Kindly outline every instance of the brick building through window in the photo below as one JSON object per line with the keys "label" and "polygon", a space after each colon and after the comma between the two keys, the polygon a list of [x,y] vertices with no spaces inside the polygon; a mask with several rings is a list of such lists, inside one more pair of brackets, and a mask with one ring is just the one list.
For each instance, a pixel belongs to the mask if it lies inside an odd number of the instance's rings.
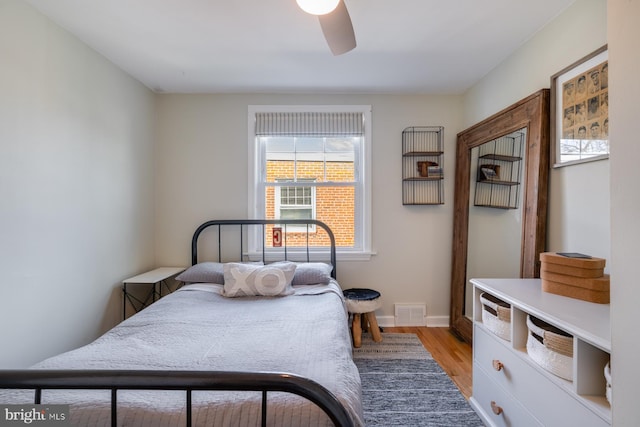
{"label": "brick building through window", "polygon": [[[370,106],[357,106],[356,111],[340,112],[325,111],[333,107],[319,108],[323,111],[297,111],[302,107],[297,107],[291,112],[277,111],[281,106],[255,106],[250,108],[249,119],[255,121],[254,128],[250,128],[250,164],[256,165],[250,172],[250,211],[252,216],[270,219],[314,219],[327,223],[333,231],[339,253],[369,253],[370,215],[370,199],[368,185],[368,152],[365,123],[370,113]],[[283,239],[287,246],[327,246],[330,240],[319,228],[288,225],[283,231]],[[265,242],[267,246],[271,246],[271,227],[267,227]],[[264,109],[276,111],[260,112]]]}

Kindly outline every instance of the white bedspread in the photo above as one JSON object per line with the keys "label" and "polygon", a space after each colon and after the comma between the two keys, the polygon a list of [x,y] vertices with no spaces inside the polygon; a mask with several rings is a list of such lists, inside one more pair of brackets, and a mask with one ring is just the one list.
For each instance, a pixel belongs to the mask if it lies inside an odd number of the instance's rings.
{"label": "white bedspread", "polygon": [[[226,298],[220,295],[220,285],[192,284],[161,299],[139,313],[131,317],[89,345],[43,361],[33,367],[44,369],[117,369],[263,371],[288,372],[315,380],[333,392],[349,411],[356,425],[363,425],[362,416],[360,378],[352,359],[351,343],[340,288],[333,282],[328,286],[308,286],[297,288],[294,295],[277,298],[252,297]],[[185,393],[177,391],[119,391],[118,396],[118,426],[185,426]],[[260,392],[193,392],[193,421],[196,426],[245,426],[260,425]],[[52,391],[43,391],[43,403],[72,403],[71,418],[74,425],[107,426],[110,422],[108,391]],[[323,412],[305,399],[287,393],[268,393],[268,426],[318,426],[333,425]],[[4,390],[0,394],[4,404],[9,393],[12,401],[25,395],[21,392]]]}

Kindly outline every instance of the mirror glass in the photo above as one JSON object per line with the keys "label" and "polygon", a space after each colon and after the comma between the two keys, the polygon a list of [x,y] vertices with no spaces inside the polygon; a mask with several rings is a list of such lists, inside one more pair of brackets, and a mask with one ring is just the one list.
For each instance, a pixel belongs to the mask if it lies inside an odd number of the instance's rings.
{"label": "mirror glass", "polygon": [[539,254],[545,250],[547,195],[549,167],[549,89],[543,89],[457,134],[452,261],[450,330],[466,342],[472,342],[471,302],[468,282],[470,278],[503,277],[526,278],[539,277]]}
{"label": "mirror glass", "polygon": [[468,237],[465,299],[464,312],[466,317],[471,318],[473,295],[470,279],[475,277],[479,278],[518,277],[520,273],[520,251],[522,239],[522,179],[526,163],[524,147],[527,129],[523,128],[504,136],[493,140],[471,149],[471,160]]}

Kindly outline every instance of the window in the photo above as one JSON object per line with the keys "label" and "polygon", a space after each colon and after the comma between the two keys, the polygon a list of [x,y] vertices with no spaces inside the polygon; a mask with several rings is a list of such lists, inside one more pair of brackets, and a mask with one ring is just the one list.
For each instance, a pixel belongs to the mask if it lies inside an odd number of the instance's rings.
{"label": "window", "polygon": [[[274,218],[279,219],[316,219],[315,208],[316,194],[315,187],[309,186],[275,186],[274,207]],[[315,231],[315,226],[311,228],[290,226],[288,231],[305,232],[311,232]],[[311,180],[300,179],[298,182],[302,183],[307,182],[315,182]],[[294,182],[285,178],[285,180],[277,180],[277,182]]]}
{"label": "window", "polygon": [[285,187],[276,187],[275,202],[275,218],[290,219],[315,219],[315,187],[303,187],[287,186]]}
{"label": "window", "polygon": [[[249,217],[273,219],[284,218],[316,219],[327,223],[334,231],[339,256],[343,259],[350,255],[357,259],[370,256],[370,187],[369,183],[370,123],[370,106],[250,106],[249,111]],[[312,246],[322,246],[328,244],[319,237],[315,242],[315,228],[288,226],[285,238],[290,243],[309,241]]]}

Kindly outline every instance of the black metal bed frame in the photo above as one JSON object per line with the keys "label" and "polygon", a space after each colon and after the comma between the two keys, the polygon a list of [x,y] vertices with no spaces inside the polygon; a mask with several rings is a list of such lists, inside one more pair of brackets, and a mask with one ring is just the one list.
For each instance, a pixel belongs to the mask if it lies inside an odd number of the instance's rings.
{"label": "black metal bed frame", "polygon": [[192,391],[262,391],[262,426],[266,426],[267,414],[267,392],[285,392],[295,394],[308,399],[324,411],[336,426],[345,427],[352,427],[353,423],[346,410],[333,393],[313,380],[286,373],[206,371],[163,371],[141,370],[49,370],[28,369],[24,370],[0,370],[0,388],[9,389],[35,389],[34,404],[41,404],[42,390],[62,389],[73,390],[83,389],[88,390],[111,390],[111,426],[117,427],[117,390],[184,390],[186,403],[186,426],[192,426]]}
{"label": "black metal bed frame", "polygon": [[[334,394],[319,383],[303,377],[287,373],[269,372],[186,371],[122,370],[59,370],[19,369],[15,370],[0,370],[0,389],[19,389],[34,390],[34,404],[41,404],[42,390],[59,389],[111,390],[111,426],[117,426],[117,390],[185,390],[186,412],[186,427],[192,426],[192,391],[254,391],[262,393],[262,426],[266,426],[267,416],[267,392],[285,392],[295,394],[309,400],[319,407],[337,427],[353,427],[353,422],[347,411]],[[332,277],[336,278],[336,258],[335,239],[331,230],[325,223],[315,220],[275,220],[252,219],[248,220],[214,220],[205,222],[196,229],[192,241],[192,264],[197,264],[197,242],[202,231],[212,226],[218,226],[218,258],[221,256],[220,246],[221,242],[220,226],[240,225],[241,255],[242,260],[244,248],[244,226],[261,225],[263,238],[262,247],[262,256],[265,261],[265,226],[270,224],[275,225],[283,225],[286,234],[286,225],[315,225],[324,229],[331,240],[330,259],[333,266]],[[310,262],[309,246],[307,237],[306,258]],[[288,250],[285,242],[284,247],[284,258],[288,260]]]}
{"label": "black metal bed frame", "polygon": [[305,253],[307,263],[311,260],[309,249],[308,231],[310,226],[314,225],[322,228],[326,233],[330,240],[330,261],[333,268],[331,275],[335,280],[336,276],[336,246],[334,234],[327,224],[321,221],[316,220],[278,219],[248,219],[246,220],[214,220],[208,221],[199,226],[194,233],[192,240],[191,250],[192,254],[192,265],[198,264],[198,240],[201,233],[206,229],[210,227],[217,227],[218,231],[218,262],[222,262],[221,231],[221,226],[239,226],[240,238],[240,260],[245,256],[244,236],[245,226],[256,225],[260,225],[262,229],[262,236],[261,247],[262,261],[266,263],[266,225],[284,225],[284,242],[282,248],[285,260],[289,259],[289,249],[286,241],[287,225],[303,225],[307,227],[307,241],[305,246],[306,250]]}

